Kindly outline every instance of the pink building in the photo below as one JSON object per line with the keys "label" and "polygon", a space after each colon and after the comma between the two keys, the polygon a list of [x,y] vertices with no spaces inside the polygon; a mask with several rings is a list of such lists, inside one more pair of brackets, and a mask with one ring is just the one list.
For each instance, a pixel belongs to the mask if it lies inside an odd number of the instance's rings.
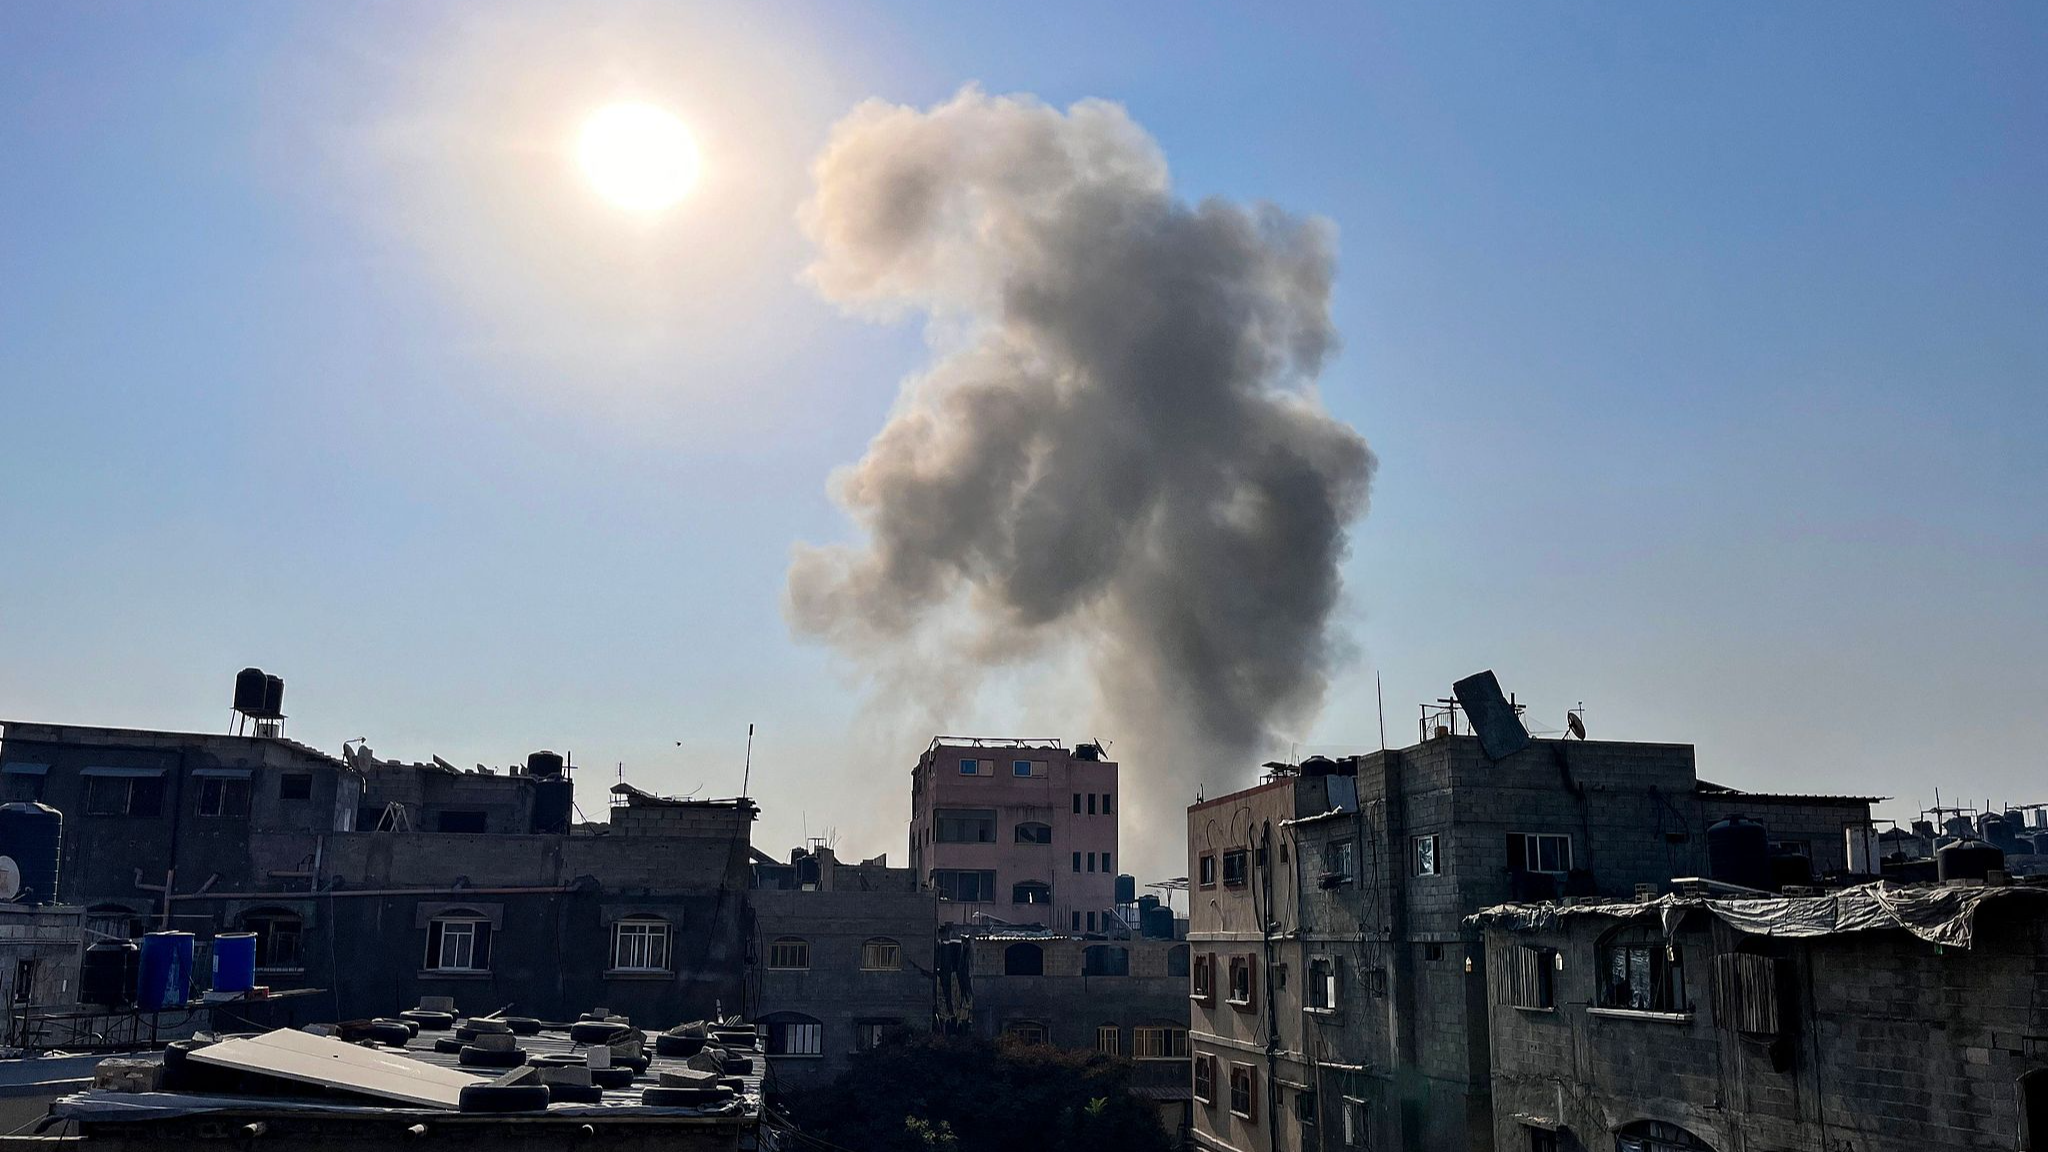
{"label": "pink building", "polygon": [[913,769],[913,804],[909,843],[910,862],[919,877],[939,893],[942,920],[965,924],[979,914],[1013,924],[1040,924],[1055,930],[1088,932],[1108,929],[1115,905],[1117,860],[1117,764],[1102,758],[1100,746],[1084,743],[1069,750],[1057,741],[941,737],[936,737]]}

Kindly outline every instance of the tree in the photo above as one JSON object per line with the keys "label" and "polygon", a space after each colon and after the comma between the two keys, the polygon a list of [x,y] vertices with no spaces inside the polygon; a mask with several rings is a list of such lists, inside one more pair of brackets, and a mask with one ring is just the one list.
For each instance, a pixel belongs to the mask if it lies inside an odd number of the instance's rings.
{"label": "tree", "polygon": [[1038,1152],[1050,1147],[1069,1152],[1163,1152],[1170,1144],[1153,1108],[1130,1094],[1130,1063],[1092,1052],[1071,1052],[1008,1041],[994,1043],[974,1036],[906,1036],[864,1053],[836,1080],[790,1101],[790,1111],[808,1133],[857,1152]]}

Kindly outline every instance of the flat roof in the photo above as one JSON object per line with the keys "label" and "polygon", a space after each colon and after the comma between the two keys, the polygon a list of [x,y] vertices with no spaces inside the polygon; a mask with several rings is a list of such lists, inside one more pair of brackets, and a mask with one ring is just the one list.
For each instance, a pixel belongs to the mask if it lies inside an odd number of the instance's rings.
{"label": "flat roof", "polygon": [[13,736],[13,729],[47,730],[57,736],[56,740],[42,741],[84,745],[118,739],[137,739],[164,742],[235,743],[279,745],[324,761],[336,767],[353,771],[352,767],[340,758],[289,738],[226,733],[206,733],[175,730],[142,729],[36,721],[0,720],[0,744],[18,738],[33,743],[39,739],[36,735]]}
{"label": "flat roof", "polygon": [[1723,785],[1704,780],[1697,780],[1694,793],[1704,796],[1721,796],[1755,798],[1767,801],[1807,802],[1812,803],[1879,803],[1894,799],[1888,796],[1880,796],[1804,793],[1755,792]]}

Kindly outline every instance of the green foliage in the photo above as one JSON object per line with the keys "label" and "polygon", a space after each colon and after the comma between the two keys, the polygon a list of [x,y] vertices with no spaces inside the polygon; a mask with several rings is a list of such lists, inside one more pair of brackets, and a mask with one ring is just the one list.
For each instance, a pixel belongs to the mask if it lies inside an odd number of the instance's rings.
{"label": "green foliage", "polygon": [[1045,1152],[1163,1152],[1169,1145],[1154,1108],[1129,1094],[1131,1065],[1125,1061],[1089,1052],[1064,1052],[1049,1047],[956,1036],[910,1036],[859,1055],[845,1075],[791,1102],[791,1112],[806,1131],[839,1146],[861,1152]]}

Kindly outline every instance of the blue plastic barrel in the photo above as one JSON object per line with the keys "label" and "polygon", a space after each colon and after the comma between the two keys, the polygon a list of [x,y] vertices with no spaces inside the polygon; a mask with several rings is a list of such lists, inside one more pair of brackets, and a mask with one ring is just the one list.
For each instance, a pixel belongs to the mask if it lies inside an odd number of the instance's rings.
{"label": "blue plastic barrel", "polygon": [[255,987],[256,939],[255,933],[228,933],[214,936],[212,957],[212,988],[218,992],[246,992]]}
{"label": "blue plastic barrel", "polygon": [[182,1006],[188,1001],[194,950],[194,937],[188,932],[153,932],[142,937],[136,1002],[142,1010],[157,1010]]}

